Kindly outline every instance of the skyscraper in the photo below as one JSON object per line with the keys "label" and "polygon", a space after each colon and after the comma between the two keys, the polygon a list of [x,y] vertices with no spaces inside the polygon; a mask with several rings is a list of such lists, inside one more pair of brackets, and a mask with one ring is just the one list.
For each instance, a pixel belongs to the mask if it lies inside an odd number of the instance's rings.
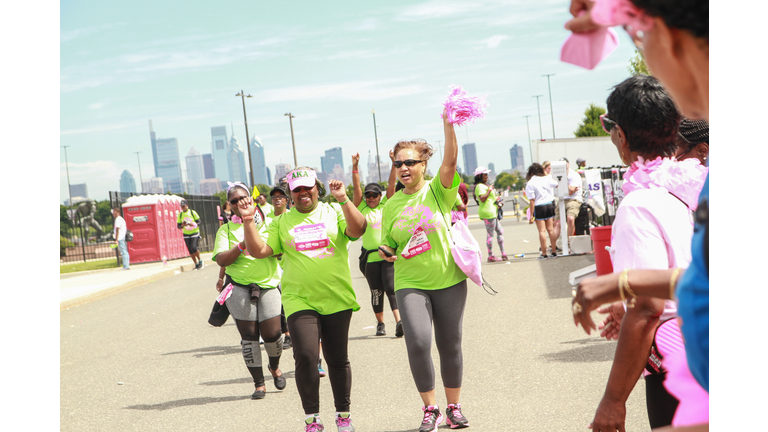
{"label": "skyscraper", "polygon": [[489,181],[492,182],[495,180],[496,176],[495,164],[493,162],[489,162],[487,168],[491,171],[489,174]]}
{"label": "skyscraper", "polygon": [[464,168],[466,175],[471,176],[475,173],[474,172],[478,165],[477,162],[477,157],[475,143],[467,143],[462,146],[462,153],[464,164]]}
{"label": "skyscraper", "polygon": [[269,184],[269,177],[266,165],[263,146],[259,137],[254,134],[251,140],[250,147],[252,161],[252,165],[251,169],[253,173],[254,183],[257,184]]}
{"label": "skyscraper", "polygon": [[163,194],[164,190],[163,189],[164,181],[162,178],[154,177],[143,181],[143,189],[144,193],[149,194]]}
{"label": "skyscraper", "polygon": [[157,139],[152,128],[151,119],[149,123],[155,173],[155,177],[159,177],[163,179],[163,189],[172,193],[182,193],[182,178],[180,160],[178,150],[178,143],[176,138],[171,138]]}
{"label": "skyscraper", "polygon": [[344,167],[342,152],[341,147],[335,147],[325,151],[325,156],[321,157],[321,171],[328,173],[332,173],[336,165],[340,166],[343,173]]}
{"label": "skyscraper", "polygon": [[366,184],[370,183],[379,182],[379,171],[381,175],[381,181],[388,181],[391,169],[391,164],[387,162],[381,161],[380,162],[378,167],[374,160],[376,158],[371,155],[369,150],[368,164],[367,165],[368,174],[366,178]]}
{"label": "skyscraper", "polygon": [[271,186],[273,184],[272,181],[271,170],[267,167],[266,166],[267,180],[267,184]]}
{"label": "skyscraper", "polygon": [[284,177],[287,173],[291,171],[291,165],[284,163],[280,163],[275,166],[275,170],[274,183],[275,185],[279,185],[279,182],[280,178]]}
{"label": "skyscraper", "polygon": [[212,155],[210,153],[202,154],[204,174],[204,178],[209,179],[216,178],[215,173]]}
{"label": "skyscraper", "polygon": [[239,181],[251,187],[248,173],[246,170],[246,166],[244,154],[235,135],[233,133],[230,142],[228,157],[230,178],[219,180],[227,180],[231,182]]}
{"label": "skyscraper", "polygon": [[72,197],[75,202],[74,198],[77,197],[88,198],[87,186],[86,183],[82,183],[84,184],[71,184],[70,188]]}
{"label": "skyscraper", "polygon": [[511,167],[512,171],[517,171],[521,173],[525,173],[525,162],[523,154],[523,148],[517,144],[513,144],[515,145],[511,148],[510,147]]}
{"label": "skyscraper", "polygon": [[214,171],[214,178],[218,178],[220,180],[231,180],[228,158],[229,149],[227,135],[225,126],[219,126],[215,127],[211,127],[211,134],[212,138],[211,145],[211,154],[213,159]]}
{"label": "skyscraper", "polygon": [[120,182],[120,191],[123,193],[137,193],[135,180],[132,174],[128,170],[124,170],[121,175]]}
{"label": "skyscraper", "polygon": [[185,160],[187,173],[187,178],[192,184],[192,188],[190,189],[190,193],[201,194],[200,186],[200,182],[205,179],[204,174],[203,158],[193,146],[188,153]]}

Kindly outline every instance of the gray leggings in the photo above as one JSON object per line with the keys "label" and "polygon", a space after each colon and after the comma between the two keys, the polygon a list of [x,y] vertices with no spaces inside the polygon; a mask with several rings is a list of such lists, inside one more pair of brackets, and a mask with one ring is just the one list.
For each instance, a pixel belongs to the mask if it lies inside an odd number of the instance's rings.
{"label": "gray leggings", "polygon": [[434,322],[435,342],[440,356],[441,374],[444,387],[451,388],[461,388],[463,372],[463,359],[461,345],[463,316],[467,293],[467,284],[465,280],[455,285],[441,290],[402,289],[395,291],[404,329],[405,339],[411,371],[417,388],[420,393],[435,390],[435,374],[431,354],[432,326]]}

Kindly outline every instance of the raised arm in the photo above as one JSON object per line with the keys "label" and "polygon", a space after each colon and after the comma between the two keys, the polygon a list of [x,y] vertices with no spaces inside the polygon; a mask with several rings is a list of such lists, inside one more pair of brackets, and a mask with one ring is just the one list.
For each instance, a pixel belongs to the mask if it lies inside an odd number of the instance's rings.
{"label": "raised arm", "polygon": [[237,204],[243,221],[245,236],[244,243],[250,255],[256,258],[266,258],[274,255],[274,251],[260,236],[258,228],[255,223],[253,218],[257,210],[253,204],[253,199],[250,195],[241,199]]}
{"label": "raised arm", "polygon": [[352,154],[352,171],[353,193],[353,203],[356,209],[360,205],[363,199],[363,193],[360,184],[360,178],[358,166],[360,157],[359,153]]}
{"label": "raised arm", "polygon": [[397,177],[396,170],[394,163],[395,158],[393,149],[389,151],[389,156],[392,163],[388,183],[386,194],[387,199],[389,199],[395,194],[396,188]]}
{"label": "raised arm", "polygon": [[440,179],[441,183],[444,188],[450,189],[453,184],[453,181],[456,173],[458,149],[454,126],[448,121],[446,109],[443,112],[443,117],[445,141],[443,161],[439,171]]}
{"label": "raised arm", "polygon": [[367,222],[365,218],[356,206],[351,205],[350,201],[346,193],[346,189],[344,183],[338,180],[331,180],[329,183],[329,188],[332,194],[341,205],[347,225],[345,233],[348,237],[357,238],[361,237],[364,233],[367,227]]}

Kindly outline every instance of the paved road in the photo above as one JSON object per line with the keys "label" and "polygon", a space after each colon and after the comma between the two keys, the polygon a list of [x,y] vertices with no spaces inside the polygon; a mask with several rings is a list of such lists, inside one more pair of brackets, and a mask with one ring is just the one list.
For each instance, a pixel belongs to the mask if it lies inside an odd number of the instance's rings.
{"label": "paved road", "polygon": [[[295,385],[291,351],[284,352],[282,368],[289,382],[281,393],[268,380],[266,400],[250,400],[253,385],[241,358],[238,333],[231,320],[221,328],[212,327],[205,322],[215,297],[216,266],[208,266],[201,271],[180,273],[61,311],[60,424],[61,431],[301,431],[303,414]],[[507,218],[503,222],[508,255],[525,252],[526,257],[502,264],[484,264],[484,276],[500,294],[492,297],[471,282],[464,322],[464,377],[462,403],[474,431],[582,431],[591,419],[604,389],[616,343],[585,335],[570,319],[568,273],[593,263],[591,256],[575,256],[539,261],[535,229],[526,223]],[[352,277],[362,309],[353,315],[350,333],[350,358],[353,370],[352,411],[357,431],[402,432],[418,429],[421,403],[411,377],[403,339],[394,338],[394,322],[391,314],[385,314],[388,336],[373,337],[375,321],[370,305],[367,284],[355,265],[360,242],[351,244]],[[629,399],[627,430],[649,430],[645,409],[644,387],[641,379]],[[327,379],[321,379],[321,415],[329,430],[334,432],[332,395]],[[470,223],[473,234],[484,245],[485,233],[481,222]],[[438,404],[446,405],[438,379]],[[439,374],[436,349],[433,354]]]}

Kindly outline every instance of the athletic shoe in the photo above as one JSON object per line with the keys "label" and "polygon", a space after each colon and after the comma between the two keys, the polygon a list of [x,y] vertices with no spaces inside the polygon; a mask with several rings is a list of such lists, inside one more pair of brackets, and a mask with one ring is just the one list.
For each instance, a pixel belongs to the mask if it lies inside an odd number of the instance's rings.
{"label": "athletic shoe", "polygon": [[336,424],[339,432],[355,432],[355,430],[351,423],[351,418],[349,413],[339,413],[336,417]]}
{"label": "athletic shoe", "polygon": [[200,267],[201,261],[197,261],[199,262],[195,263],[194,270],[198,270],[202,267]]}
{"label": "athletic shoe", "polygon": [[553,251],[550,255],[551,257],[556,258],[557,256],[558,255],[554,252]]}
{"label": "athletic shoe", "polygon": [[487,262],[492,263],[497,261],[497,260],[494,256],[490,255],[489,254],[487,261]]}
{"label": "athletic shoe", "polygon": [[378,322],[377,325],[376,336],[382,336],[386,335],[385,326],[386,325],[382,322]]}
{"label": "athletic shoe", "polygon": [[503,261],[507,261],[508,259],[507,255],[506,254],[502,254],[501,259]]}
{"label": "athletic shoe", "polygon": [[305,420],[305,427],[304,432],[317,432],[324,431],[324,427],[319,417],[315,416],[316,417],[309,418]]}
{"label": "athletic shoe", "polygon": [[318,367],[319,375],[320,377],[324,377],[326,376],[326,372],[322,367],[322,359],[319,359],[318,362]]}
{"label": "athletic shoe", "polygon": [[199,265],[200,267],[198,268],[202,269],[204,267],[204,263],[202,259],[199,259]]}
{"label": "athletic shoe", "polygon": [[291,349],[292,347],[292,341],[290,335],[285,335],[284,338],[283,345],[283,349]]}
{"label": "athletic shoe", "polygon": [[549,257],[545,254],[542,254],[536,259],[541,260],[545,260]]}
{"label": "athletic shoe", "polygon": [[429,406],[422,408],[424,412],[424,417],[421,425],[418,431],[421,432],[436,432],[444,417],[437,406]]}
{"label": "athletic shoe", "polygon": [[404,334],[403,329],[403,325],[401,321],[398,321],[396,325],[396,332],[395,334],[398,338],[403,336]]}
{"label": "athletic shoe", "polygon": [[456,429],[469,427],[469,421],[462,415],[460,404],[448,404],[446,412],[446,422],[452,429]]}

